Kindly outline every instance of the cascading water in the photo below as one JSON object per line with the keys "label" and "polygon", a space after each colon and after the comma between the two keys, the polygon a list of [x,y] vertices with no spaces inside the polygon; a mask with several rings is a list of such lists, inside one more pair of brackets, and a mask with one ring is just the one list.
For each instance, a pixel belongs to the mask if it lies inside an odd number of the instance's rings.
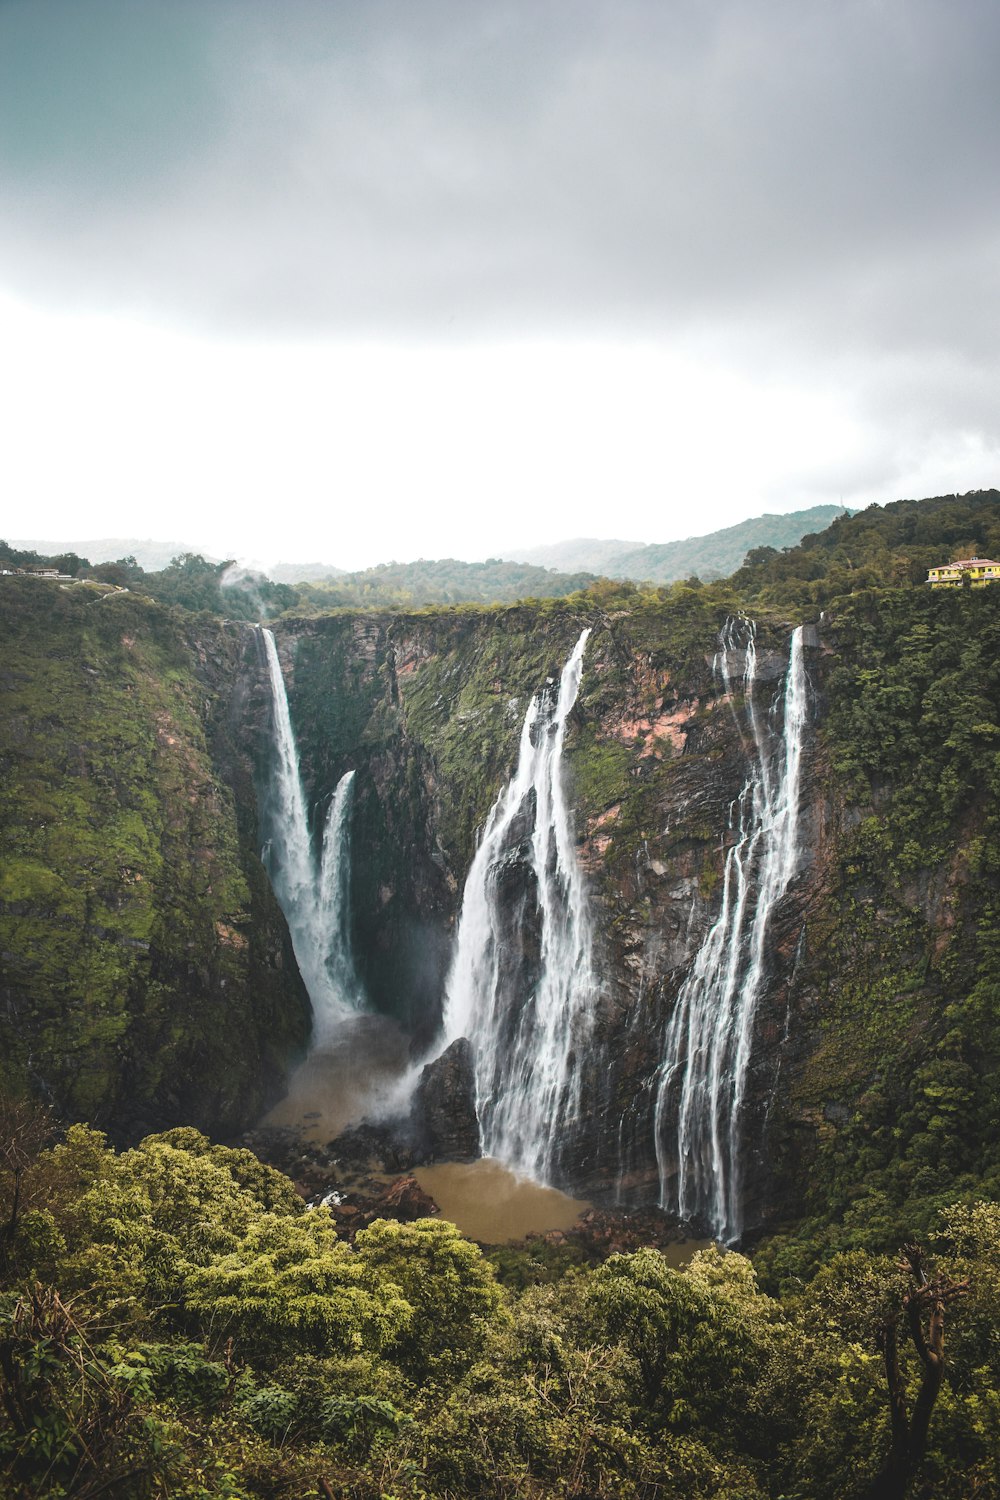
{"label": "cascading water", "polygon": [[681,987],[667,1030],[655,1106],[655,1135],[662,1205],[686,1220],[707,1220],[720,1240],[733,1244],[742,1234],[741,1121],[758,1002],[765,982],[768,933],[772,915],[797,869],[799,859],[798,826],[800,768],[807,713],[807,691],[801,627],[792,634],[783,700],[783,725],[780,735],[771,727],[770,715],[762,726],[754,700],[757,666],[754,624],[746,621],[727,623],[714,664],[715,675],[727,692],[731,691],[730,656],[739,651],[745,658],[741,695],[750,737],[751,775],[731,808],[729,827],[734,840],[726,853],[721,909]]}
{"label": "cascading water", "polygon": [[[474,1045],[478,1110],[484,1152],[538,1181],[548,1182],[557,1168],[559,1139],[580,1110],[579,1058],[584,1054],[591,1026],[594,989],[591,956],[591,927],[583,878],[576,856],[560,768],[567,718],[577,698],[589,629],[584,630],[563,670],[557,693],[545,689],[532,698],[523,722],[516,773],[491,810],[465,886],[454,955],[446,988],[443,1029],[449,1042],[466,1035]],[[539,943],[536,977],[529,994],[511,965],[504,934],[499,885],[517,862],[526,865],[532,878]]]}
{"label": "cascading water", "polygon": [[344,774],[329,801],[319,857],[314,854],[285,687],[273,632],[262,629],[273,702],[273,726],[276,757],[271,813],[266,818],[269,834],[262,856],[289,927],[296,959],[312,1004],[314,1016],[314,1042],[322,1042],[336,1024],[363,1007],[362,993],[351,953],[348,926],[349,850],[349,809],[355,771]]}

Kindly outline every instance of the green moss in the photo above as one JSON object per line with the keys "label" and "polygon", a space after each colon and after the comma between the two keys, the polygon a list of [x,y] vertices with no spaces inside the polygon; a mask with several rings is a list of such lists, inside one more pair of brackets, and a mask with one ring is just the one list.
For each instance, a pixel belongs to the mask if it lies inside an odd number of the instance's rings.
{"label": "green moss", "polygon": [[623,799],[628,790],[627,774],[632,757],[629,747],[619,740],[598,738],[599,725],[587,722],[574,737],[569,756],[575,794],[574,801],[580,815],[584,818],[598,816]]}
{"label": "green moss", "polygon": [[[33,1075],[69,1114],[103,1119],[116,1110],[127,1076],[150,1078],[149,1060],[166,1044],[160,1030],[163,990],[184,1025],[184,1042],[173,1058],[179,1077],[166,1083],[176,1097],[196,1092],[209,1067],[211,1093],[258,1091],[262,1084],[246,1075],[261,1066],[253,1040],[242,1035],[226,1060],[225,1019],[244,1007],[250,974],[248,851],[240,845],[232,794],[213,764],[203,716],[206,695],[185,644],[166,612],[146,601],[83,590],[54,590],[16,579],[4,579],[0,613],[8,643],[5,715],[0,732],[0,938],[9,979],[8,1023],[0,1026],[8,1072]],[[144,1096],[153,1113],[172,1107]]]}

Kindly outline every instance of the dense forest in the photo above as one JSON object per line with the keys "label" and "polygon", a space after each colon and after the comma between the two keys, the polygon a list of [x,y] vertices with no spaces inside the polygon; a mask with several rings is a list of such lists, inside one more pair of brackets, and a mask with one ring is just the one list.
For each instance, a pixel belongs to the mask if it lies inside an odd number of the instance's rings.
{"label": "dense forest", "polygon": [[239,567],[232,559],[214,563],[192,552],[178,555],[161,571],[145,571],[132,556],[97,564],[72,553],[49,557],[0,543],[0,567],[56,566],[67,574],[137,591],[162,603],[192,611],[207,610],[239,620],[270,619],[283,612],[318,613],[338,608],[412,608],[430,604],[501,603],[523,599],[564,596],[595,581],[591,573],[568,574],[522,563],[490,559],[479,564],[450,559],[384,564],[359,572],[323,579],[321,568],[316,580],[296,583],[275,582],[266,575]]}
{"label": "dense forest", "polygon": [[[792,1186],[771,1218],[738,1252],[706,1248],[683,1266],[646,1245],[606,1256],[542,1238],[507,1247],[476,1246],[439,1218],[346,1230],[249,1151],[211,1143],[184,1097],[176,1128],[149,1133],[138,1110],[110,1144],[98,1106],[128,1115],[127,1093],[148,1091],[202,1050],[217,1072],[224,1056],[206,1021],[205,1002],[232,1005],[239,1065],[251,1073],[282,1005],[289,1049],[301,1038],[301,996],[281,978],[281,933],[252,852],[256,833],[237,774],[225,719],[199,720],[206,692],[234,672],[236,637],[222,621],[302,615],[302,691],[329,715],[323,683],[304,670],[324,645],[315,630],[321,592],[226,577],[231,566],[184,556],[159,574],[65,557],[54,564],[98,582],[71,586],[57,609],[40,603],[49,583],[0,579],[21,589],[9,612],[2,903],[6,1004],[17,1032],[15,992],[46,1008],[26,1050],[0,1062],[0,1493],[14,1497],[442,1497],[731,1497],[737,1500],[829,1500],[997,1496],[1000,1481],[1000,590],[928,590],[926,569],[956,556],[1000,554],[1000,492],[989,491],[869,508],[783,550],[756,547],[728,580],[647,587],[604,579],[504,614],[469,601],[430,611],[427,629],[458,646],[429,665],[408,709],[454,782],[470,757],[467,714],[448,721],[442,706],[467,620],[527,642],[580,616],[619,623],[645,661],[669,643],[671,673],[702,672],[720,618],[749,611],[775,633],[823,615],[822,801],[850,812],[808,920],[815,939],[797,962],[812,1009],[809,1048],[791,1057],[786,1137],[771,1138]],[[655,816],[646,748],[633,758],[581,727],[575,756],[581,813],[599,820],[613,796],[619,822],[598,879],[624,891]],[[26,745],[25,725],[50,722],[53,746],[76,711],[87,774]],[[100,1068],[32,1088],[44,1048],[57,1055],[61,1027]],[[87,700],[79,702],[66,652],[85,590],[108,610],[88,623]],[[89,828],[81,858],[91,882],[54,887],[48,870],[78,828]],[[260,1103],[246,1079],[211,1119],[222,1138]],[[164,858],[158,888],[116,896],[121,868],[142,868]],[[124,682],[131,719],[96,742],[93,726],[119,713],[110,680]],[[145,1072],[121,1066],[130,1014],[137,1015]],[[101,800],[111,795],[137,811],[99,834]],[[91,1009],[68,1003],[80,954],[86,955]],[[150,942],[163,956],[139,1008],[137,975]],[[196,613],[221,615],[207,660]],[[369,739],[393,706],[390,693],[358,731]],[[478,807],[491,796],[488,767],[469,782]],[[34,989],[12,987],[27,942]],[[226,934],[221,960],[206,957],[217,926]],[[261,998],[253,1013],[234,997],[241,984]],[[592,703],[614,687],[610,655]],[[145,720],[158,724],[159,744],[146,752]],[[0,564],[40,563],[4,548]]]}
{"label": "dense forest", "polygon": [[944,1497],[992,1494],[998,1454],[996,1331],[1000,1317],[1000,1211],[995,1203],[958,1204],[941,1215],[926,1246],[892,1257],[850,1250],[777,1299],[762,1288],[748,1258],[710,1248],[674,1270],[659,1251],[640,1249],[589,1267],[563,1264],[545,1245],[487,1254],[441,1220],[378,1221],[345,1245],[322,1208],[305,1208],[288,1181],[245,1151],[228,1150],[183,1127],[151,1138],[116,1156],[97,1133],[78,1125],[51,1147],[44,1115],[7,1103],[4,1115],[5,1215],[0,1339],[1,1453],[7,1496],[31,1496],[403,1496],[786,1497],[902,1496],[918,1467],[922,1494]]}

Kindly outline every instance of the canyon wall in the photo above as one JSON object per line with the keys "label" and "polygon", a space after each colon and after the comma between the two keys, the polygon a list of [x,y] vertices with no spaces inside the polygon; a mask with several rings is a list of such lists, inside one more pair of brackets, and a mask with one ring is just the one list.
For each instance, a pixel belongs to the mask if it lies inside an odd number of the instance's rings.
{"label": "canyon wall", "polygon": [[[558,1160],[561,1180],[605,1200],[653,1203],[663,1188],[652,1127],[666,1030],[685,976],[721,909],[734,803],[745,790],[753,759],[739,674],[721,682],[715,653],[737,602],[709,589],[679,587],[651,595],[608,592],[509,608],[330,615],[275,626],[308,803],[317,817],[345,771],[354,770],[352,930],[356,961],[371,1004],[405,1024],[418,1051],[434,1042],[464,882],[492,803],[512,772],[529,697],[558,676],[583,628],[590,628],[579,695],[566,725],[564,771],[593,913],[598,996],[575,1120],[567,1121]],[[271,783],[270,687],[258,631],[134,600],[5,579],[3,886],[1,892],[3,1072],[29,1082],[66,1112],[112,1124],[121,1136],[184,1119],[221,1132],[251,1121],[307,1041],[308,1017],[285,926],[260,866],[259,807]],[[926,1195],[992,1168],[1000,1003],[994,980],[1000,720],[1000,591],[944,598],[912,588],[852,595],[803,633],[809,709],[801,776],[800,861],[770,920],[742,1121],[746,1233],[823,1205],[890,1216],[914,1184]],[[513,851],[501,871],[506,958],[527,991],[538,973],[539,943],[529,865]],[[779,730],[792,620],[758,618],[755,704]]]}
{"label": "canyon wall", "polygon": [[308,1002],[292,956],[286,927],[259,860],[252,767],[242,748],[245,630],[176,613],[124,592],[4,577],[0,605],[4,649],[0,727],[0,1071],[8,1086],[29,1086],[65,1117],[90,1119],[123,1140],[185,1120],[222,1134],[239,1128],[281,1092],[289,1060],[304,1050],[309,1032]]}

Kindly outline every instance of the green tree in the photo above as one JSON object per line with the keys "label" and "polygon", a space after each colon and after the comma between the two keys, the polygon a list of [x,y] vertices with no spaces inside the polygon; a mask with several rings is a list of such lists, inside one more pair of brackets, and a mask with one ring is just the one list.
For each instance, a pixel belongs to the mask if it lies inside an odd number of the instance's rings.
{"label": "green tree", "polygon": [[476,1245],[464,1238],[452,1223],[424,1218],[408,1225],[380,1219],[357,1235],[354,1246],[358,1260],[368,1273],[397,1287],[413,1311],[413,1319],[400,1330],[388,1352],[414,1380],[451,1379],[468,1366],[484,1346],[489,1329],[504,1320],[503,1294],[496,1282],[493,1268]]}

